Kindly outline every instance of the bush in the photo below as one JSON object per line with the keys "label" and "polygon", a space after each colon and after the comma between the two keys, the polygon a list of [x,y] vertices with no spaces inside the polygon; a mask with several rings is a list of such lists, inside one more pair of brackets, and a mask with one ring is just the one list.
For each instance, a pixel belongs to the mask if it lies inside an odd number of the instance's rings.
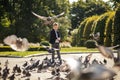
{"label": "bush", "polygon": [[40,45],[50,46],[50,43],[47,41],[42,41],[41,40]]}
{"label": "bush", "polygon": [[[27,50],[30,51],[46,51],[46,49],[40,46],[29,46],[31,47]],[[4,51],[15,51],[9,46],[0,46],[0,50],[1,52]]]}
{"label": "bush", "polygon": [[62,42],[61,44],[60,42],[60,47],[63,48],[71,48],[72,47],[70,42]]}
{"label": "bush", "polygon": [[113,44],[115,45],[120,44],[120,5],[119,5],[115,13],[114,22],[114,43]]}
{"label": "bush", "polygon": [[88,48],[95,48],[96,47],[95,42],[94,40],[88,40],[85,42],[85,46]]}

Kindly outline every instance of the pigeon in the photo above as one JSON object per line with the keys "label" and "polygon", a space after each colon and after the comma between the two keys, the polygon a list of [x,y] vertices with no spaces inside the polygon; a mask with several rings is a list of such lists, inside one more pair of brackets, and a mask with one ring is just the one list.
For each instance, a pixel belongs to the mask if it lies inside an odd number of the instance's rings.
{"label": "pigeon", "polygon": [[113,51],[108,47],[103,46],[99,45],[98,44],[95,40],[95,44],[97,48],[104,57],[112,59],[114,58]]}
{"label": "pigeon", "polygon": [[31,75],[31,73],[27,70],[23,70],[22,75],[23,73],[24,77],[30,77]]}
{"label": "pigeon", "polygon": [[15,78],[15,74],[13,74],[7,78],[10,80],[14,80]]}
{"label": "pigeon", "polygon": [[114,68],[115,66],[120,68],[120,49],[118,49],[117,52],[117,56],[118,57],[114,58]]}
{"label": "pigeon", "polygon": [[60,50],[56,48],[51,48],[47,46],[43,45],[40,46],[44,47],[49,53],[55,53],[53,52]]}
{"label": "pigeon", "polygon": [[11,36],[7,36],[4,40],[4,43],[10,46],[13,50],[18,51],[24,51],[28,50],[29,46],[29,43],[27,39],[25,38],[21,39],[23,38],[19,38],[15,35],[9,35]]}
{"label": "pigeon", "polygon": [[0,79],[2,75],[2,74],[0,71]]}
{"label": "pigeon", "polygon": [[38,64],[38,68],[37,72],[40,73],[43,68],[43,61],[39,66]]}
{"label": "pigeon", "polygon": [[21,73],[21,70],[19,66],[17,69],[17,73]]}
{"label": "pigeon", "polygon": [[107,60],[105,59],[103,60],[104,64],[107,64]]}
{"label": "pigeon", "polygon": [[31,75],[31,74],[28,70],[26,73],[26,77],[30,77]]}
{"label": "pigeon", "polygon": [[[67,65],[65,66],[67,66],[69,71],[71,75],[69,75],[71,79],[71,80],[75,80],[77,79],[73,79],[76,78],[78,76],[79,76],[80,73],[82,69],[81,70],[82,64],[83,63],[79,62],[80,61],[72,57],[70,58],[66,58],[65,61]],[[73,64],[74,64],[74,65],[73,66]]]}
{"label": "pigeon", "polygon": [[99,64],[99,63],[95,58],[92,62],[92,64]]}
{"label": "pigeon", "polygon": [[97,41],[99,40],[100,36],[100,32],[95,33],[97,34],[92,34],[94,33],[90,34],[90,36],[91,38]]}
{"label": "pigeon", "polygon": [[13,73],[15,73],[17,71],[18,67],[17,63],[13,68]]}
{"label": "pigeon", "polygon": [[7,65],[4,70],[3,68],[3,72],[2,76],[3,80],[6,80],[8,76],[10,68],[9,70],[7,67]]}
{"label": "pigeon", "polygon": [[28,63],[26,60],[25,63],[21,66],[25,67],[29,64]]}
{"label": "pigeon", "polygon": [[9,62],[7,59],[5,62],[5,66],[8,66]]}
{"label": "pigeon", "polygon": [[85,59],[84,63],[85,67],[88,67],[89,65],[90,60],[92,56],[92,54],[90,54],[86,56]]}
{"label": "pigeon", "polygon": [[2,67],[0,67],[0,72],[2,69]]}
{"label": "pigeon", "polygon": [[51,25],[54,21],[55,19],[60,17],[64,15],[66,13],[63,12],[58,15],[52,17],[48,17],[42,16],[39,15],[34,12],[32,12],[33,15],[40,19],[44,21],[44,25]]}
{"label": "pigeon", "polygon": [[9,70],[11,69],[8,69],[7,65],[3,70],[3,74],[4,72],[8,74],[9,74]]}
{"label": "pigeon", "polygon": [[57,67],[56,67],[52,70],[51,74],[57,76],[58,76],[60,75],[59,71],[60,73],[60,69]]}
{"label": "pigeon", "polygon": [[80,74],[81,75],[77,77],[80,77],[76,80],[110,80],[117,74],[115,72],[109,69],[107,69],[104,65],[98,64],[94,64],[96,65],[93,65],[83,70]]}

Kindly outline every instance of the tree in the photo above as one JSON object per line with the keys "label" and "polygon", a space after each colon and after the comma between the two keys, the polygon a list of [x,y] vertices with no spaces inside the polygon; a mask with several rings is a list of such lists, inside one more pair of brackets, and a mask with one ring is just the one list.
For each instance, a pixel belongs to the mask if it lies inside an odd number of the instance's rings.
{"label": "tree", "polygon": [[88,16],[87,21],[85,25],[85,28],[83,32],[83,38],[84,36],[86,40],[88,40],[90,35],[92,32],[92,26],[95,20],[96,20],[100,17],[98,16],[91,16],[93,17],[89,17]]}
{"label": "tree", "polygon": [[[38,42],[44,40],[48,40],[49,35],[48,35],[51,28],[51,26],[46,26],[42,25],[43,21],[36,18],[31,12],[32,11],[33,11],[40,15],[45,16],[53,16],[58,14],[62,12],[64,12],[67,14],[64,16],[68,16],[69,8],[69,1],[67,0],[51,0],[53,1],[49,0],[28,0],[30,1],[24,0],[0,0],[0,29],[1,27],[0,31],[1,40],[1,42],[4,38],[5,37],[9,35],[14,34],[20,37],[25,37],[31,42]],[[3,32],[4,31],[6,32]]]}
{"label": "tree", "polygon": [[120,44],[120,5],[119,5],[115,13],[114,22],[114,45]]}
{"label": "tree", "polygon": [[93,33],[101,32],[100,33],[100,39],[99,40],[100,44],[104,44],[104,38],[106,37],[104,33],[105,31],[105,29],[106,21],[111,13],[112,12],[108,12],[103,14],[96,20],[96,22],[94,26]]}
{"label": "tree", "polygon": [[105,36],[104,43],[104,45],[107,46],[113,46],[113,44],[114,36],[113,38],[114,33],[113,35],[114,29],[114,20],[115,12],[111,12],[111,13],[106,21],[105,30],[104,35],[105,33],[106,38]]}
{"label": "tree", "polygon": [[77,28],[82,21],[86,18],[94,15],[100,15],[110,10],[111,10],[111,8],[108,4],[101,0],[97,1],[99,0],[87,0],[87,2],[86,2],[83,0],[78,0],[78,2],[74,3],[73,3],[70,14],[71,14],[71,21],[72,27],[73,29]]}

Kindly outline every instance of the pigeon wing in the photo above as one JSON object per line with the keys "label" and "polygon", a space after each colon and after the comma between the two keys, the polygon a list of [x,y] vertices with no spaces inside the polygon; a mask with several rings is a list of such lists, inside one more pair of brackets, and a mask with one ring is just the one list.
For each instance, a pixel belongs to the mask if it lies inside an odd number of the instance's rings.
{"label": "pigeon wing", "polygon": [[6,37],[3,42],[8,45],[11,45],[16,43],[17,37],[16,35],[13,35]]}
{"label": "pigeon wing", "polygon": [[22,46],[21,51],[25,51],[28,50],[29,47],[29,43],[27,39],[25,38],[23,38],[22,42]]}
{"label": "pigeon wing", "polygon": [[41,16],[33,12],[31,13],[38,18],[43,20],[47,20],[47,17]]}
{"label": "pigeon wing", "polygon": [[99,46],[98,49],[103,56],[109,58],[113,58],[114,56],[112,50],[111,50],[108,48],[103,46]]}
{"label": "pigeon wing", "polygon": [[52,17],[54,18],[58,18],[65,14],[65,12],[63,12],[58,15]]}

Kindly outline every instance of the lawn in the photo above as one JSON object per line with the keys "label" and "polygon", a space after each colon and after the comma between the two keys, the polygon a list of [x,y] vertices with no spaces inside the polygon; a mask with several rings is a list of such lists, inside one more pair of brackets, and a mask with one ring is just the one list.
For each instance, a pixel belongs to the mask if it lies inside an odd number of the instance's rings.
{"label": "lawn", "polygon": [[[48,52],[46,51],[39,51],[35,50],[37,51],[27,51],[23,52],[9,51],[2,51],[0,52],[0,56],[17,56],[22,57],[34,54],[48,54]],[[88,49],[84,47],[74,47],[70,48],[61,48],[61,53],[72,53],[75,52],[73,53],[78,52],[98,52],[98,50],[96,49]]]}

